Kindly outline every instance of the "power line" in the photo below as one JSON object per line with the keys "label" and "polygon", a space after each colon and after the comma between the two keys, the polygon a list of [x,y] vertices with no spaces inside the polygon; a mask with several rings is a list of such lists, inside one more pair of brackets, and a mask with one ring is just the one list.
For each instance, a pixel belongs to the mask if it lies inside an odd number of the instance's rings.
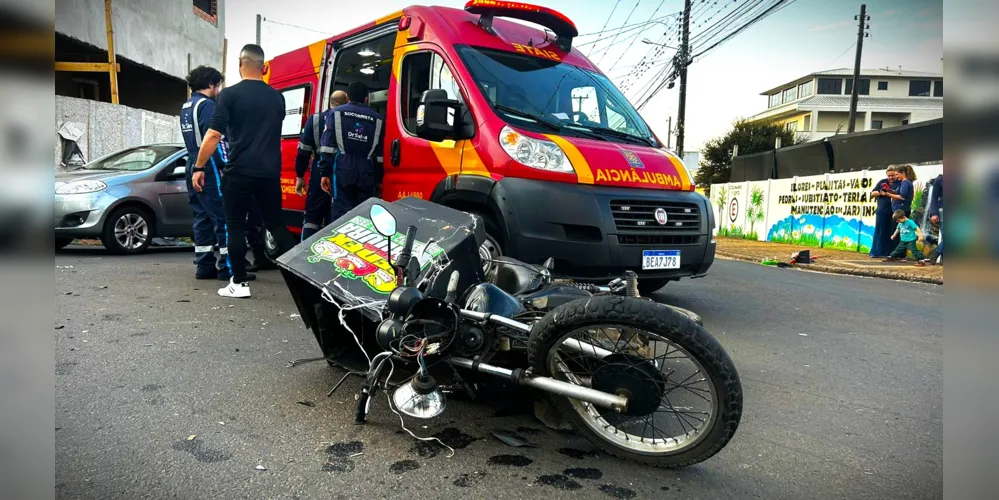
{"label": "power line", "polygon": [[[622,25],[626,24],[635,11],[641,2],[637,0],[635,5]],[[606,56],[607,52],[605,50],[596,64],[596,66],[599,66],[602,59]],[[609,47],[614,45],[614,41],[618,35],[616,34]]]}
{"label": "power line", "polygon": [[622,83],[622,92],[626,92],[631,89],[633,82],[638,82],[650,68],[664,63],[660,58],[672,39],[679,33],[679,25],[675,25],[671,30],[664,33],[659,39],[658,46],[651,49],[643,58],[633,71],[626,77],[626,81]]}
{"label": "power line", "polygon": [[838,56],[825,65],[823,69],[831,67],[831,65],[837,61],[845,55],[852,49],[856,46],[856,42],[853,42]]}
{"label": "power line", "polygon": [[[615,11],[621,0],[617,0],[610,14],[604,24],[603,28],[601,28],[601,32],[603,32],[606,28]],[[591,46],[590,52],[592,52],[592,48]],[[588,51],[587,56],[588,57],[589,56],[589,52]]]}
{"label": "power line", "polygon": [[265,18],[260,18],[265,22],[273,24],[285,26],[316,33],[328,36],[333,35],[330,33],[316,30],[296,25],[275,21]]}
{"label": "power line", "polygon": [[[579,38],[613,32],[626,28],[632,28],[648,24],[661,23],[667,19],[679,16],[679,11],[674,13],[665,15],[646,21],[639,22],[632,24],[610,29],[605,29],[600,31],[582,34],[579,35],[575,38]],[[577,44],[575,46],[592,44],[600,40],[596,40],[582,44]],[[608,37],[604,39],[611,38]]]}
{"label": "power line", "polygon": [[[632,40],[628,47],[625,49],[624,53],[627,54],[628,52],[634,44],[634,43],[644,30],[637,34]],[[665,0],[662,0],[658,7],[657,7],[653,13],[653,16],[655,16],[665,3]],[[611,71],[615,67],[617,63],[613,64],[610,69]],[[648,26],[649,22],[646,22],[646,26]],[[617,60],[620,62],[620,59]],[[650,20],[651,22],[651,17]]]}
{"label": "power line", "polygon": [[692,60],[706,54],[761,20],[793,3],[796,0],[778,0],[778,1],[745,23],[729,33],[716,42],[705,49],[695,54],[691,58]]}

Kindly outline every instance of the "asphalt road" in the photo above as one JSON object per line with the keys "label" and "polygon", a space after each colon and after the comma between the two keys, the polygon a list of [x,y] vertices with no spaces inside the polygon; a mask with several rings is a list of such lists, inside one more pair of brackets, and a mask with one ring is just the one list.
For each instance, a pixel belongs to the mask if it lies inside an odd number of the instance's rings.
{"label": "asphalt road", "polygon": [[[252,287],[254,298],[240,302],[216,297],[217,283],[194,281],[190,252],[163,251],[136,257],[108,257],[99,249],[72,248],[56,255],[56,493],[58,498],[255,498],[529,498],[851,498],[940,498],[942,494],[942,287],[775,269],[740,262],[718,261],[707,278],[669,285],[657,298],[696,311],[734,359],[742,379],[746,406],[741,426],[729,446],[709,461],[683,470],[660,470],[592,453],[584,439],[550,431],[527,415],[507,415],[492,408],[450,400],[447,413],[424,428],[418,421],[408,422],[418,434],[441,434],[458,448],[452,459],[405,436],[382,398],[374,405],[368,426],[353,426],[353,392],[360,385],[352,377],[331,399],[325,396],[340,373],[321,362],[287,368],[289,360],[319,355],[314,338],[292,314],[297,312],[277,272],[264,273]],[[540,449],[510,448],[490,436],[492,429],[521,427]]]}

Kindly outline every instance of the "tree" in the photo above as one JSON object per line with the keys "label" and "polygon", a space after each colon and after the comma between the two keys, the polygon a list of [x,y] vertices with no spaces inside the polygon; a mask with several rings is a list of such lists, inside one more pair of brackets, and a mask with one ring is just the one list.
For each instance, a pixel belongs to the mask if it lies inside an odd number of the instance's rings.
{"label": "tree", "polygon": [[723,136],[709,140],[702,150],[702,156],[700,167],[695,176],[696,184],[703,186],[728,182],[731,174],[732,150],[734,145],[738,145],[738,152],[740,156],[748,155],[768,151],[775,149],[776,138],[780,137],[783,145],[792,145],[798,143],[793,132],[787,129],[784,125],[772,123],[750,123],[740,120],[733,124],[733,129]]}
{"label": "tree", "polygon": [[755,223],[762,222],[765,217],[766,213],[764,206],[764,192],[758,187],[754,187],[750,195],[749,208],[748,206],[746,216],[750,223],[750,230],[747,238],[752,239],[756,239],[757,235],[755,231]]}

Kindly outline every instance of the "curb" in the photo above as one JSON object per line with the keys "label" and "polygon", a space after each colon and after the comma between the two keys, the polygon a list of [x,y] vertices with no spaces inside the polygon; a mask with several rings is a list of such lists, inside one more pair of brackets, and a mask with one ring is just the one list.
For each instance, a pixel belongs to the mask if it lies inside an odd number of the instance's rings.
{"label": "curb", "polygon": [[[847,275],[898,280],[905,281],[940,285],[944,284],[942,278],[915,275],[897,272],[879,270],[857,269],[830,266],[819,264],[796,265],[792,269],[816,271],[833,274]],[[759,264],[760,259],[756,257],[745,255],[732,253],[716,250],[716,255],[725,258]]]}

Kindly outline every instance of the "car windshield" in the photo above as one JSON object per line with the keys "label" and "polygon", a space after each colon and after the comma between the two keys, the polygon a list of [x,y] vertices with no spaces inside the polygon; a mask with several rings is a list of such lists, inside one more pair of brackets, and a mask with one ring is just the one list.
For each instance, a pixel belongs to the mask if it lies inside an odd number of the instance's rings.
{"label": "car windshield", "polygon": [[167,157],[177,152],[180,148],[173,146],[163,145],[161,146],[144,146],[125,150],[100,159],[86,165],[85,169],[92,170],[133,171],[141,171],[149,169],[158,164]]}
{"label": "car windshield", "polygon": [[540,57],[504,51],[465,46],[459,46],[458,53],[482,93],[498,112],[511,123],[528,128],[548,130],[553,123],[563,127],[563,132],[579,129],[600,134],[610,141],[639,143],[659,147],[657,142],[645,122],[618,89],[603,75],[574,66]]}

